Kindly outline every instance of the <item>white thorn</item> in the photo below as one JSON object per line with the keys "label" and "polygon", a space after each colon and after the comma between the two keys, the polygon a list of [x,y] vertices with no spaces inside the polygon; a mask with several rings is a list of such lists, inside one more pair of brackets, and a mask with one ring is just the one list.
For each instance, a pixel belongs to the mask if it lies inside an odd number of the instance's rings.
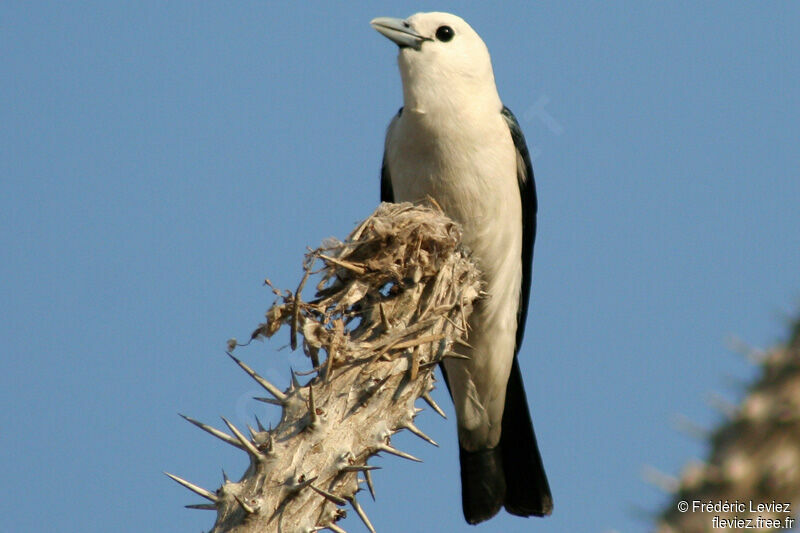
{"label": "white thorn", "polygon": [[247,365],[233,355],[229,351],[227,353],[241,368],[279,401],[285,404],[287,400],[287,396],[274,385],[259,375]]}
{"label": "white thorn", "polygon": [[310,483],[309,487],[316,492],[325,498],[337,505],[342,506],[346,505],[347,501],[344,499],[329,492],[317,487]]}
{"label": "white thorn", "polygon": [[219,499],[217,495],[199,486],[185,480],[168,472],[164,472],[164,474],[191,491],[194,492],[200,496],[205,498],[212,502],[217,503]]}
{"label": "white thorn", "polygon": [[291,380],[291,390],[295,390],[301,388],[301,386],[298,380],[297,379],[296,375],[292,368],[290,366]]}
{"label": "white thorn", "polygon": [[244,511],[248,514],[255,514],[256,510],[251,506],[247,504],[244,500],[237,495],[234,495],[235,500],[237,501]]}
{"label": "white thorn", "polygon": [[239,440],[249,454],[255,458],[260,460],[264,458],[264,454],[248,439],[230,422],[226,418],[222,417],[223,422],[224,422]]}
{"label": "white thorn", "polygon": [[183,418],[197,427],[220,439],[227,443],[240,449],[244,449],[240,442],[226,433],[206,424],[200,422],[182,414],[178,414]]}
{"label": "white thorn", "polygon": [[290,492],[295,493],[311,485],[319,476],[314,476],[314,477],[307,479],[303,481],[297,482],[293,479],[288,482]]}
{"label": "white thorn", "polygon": [[368,517],[354,496],[347,499],[351,505],[362,520],[371,533],[376,533],[376,532]]}
{"label": "white thorn", "polygon": [[449,358],[460,360],[469,360],[472,358],[471,357],[452,351],[447,351],[442,354],[442,359]]}
{"label": "white thorn", "polygon": [[423,432],[412,422],[408,422],[403,426],[417,436],[437,447],[439,446],[437,442]]}
{"label": "white thorn", "polygon": [[214,504],[193,504],[189,505],[185,505],[185,508],[189,509],[198,510],[207,510],[216,511],[217,509],[216,505]]}
{"label": "white thorn", "polygon": [[347,465],[341,469],[341,471],[348,472],[367,472],[373,470],[379,469],[382,467],[371,465]]}
{"label": "white thorn", "polygon": [[270,424],[270,428],[268,431],[267,450],[271,453],[274,449],[274,440],[272,432],[272,428]]}
{"label": "white thorn", "polygon": [[364,470],[363,473],[371,496],[372,496],[374,502],[376,498],[375,495],[375,491],[371,475],[371,470]]}
{"label": "white thorn", "polygon": [[273,398],[259,397],[253,397],[255,400],[272,405],[281,406],[281,407],[285,405],[285,403],[279,400]]}
{"label": "white thorn", "polygon": [[460,344],[467,347],[471,349],[473,349],[473,346],[463,339],[457,338],[453,340],[455,343]]}
{"label": "white thorn", "polygon": [[447,418],[444,412],[432,398],[428,392],[424,392],[421,396],[430,406],[436,412],[441,416],[446,419]]}
{"label": "white thorn", "polygon": [[410,454],[401,451],[387,444],[379,444],[377,448],[379,450],[407,459],[417,462],[422,462],[422,460]]}

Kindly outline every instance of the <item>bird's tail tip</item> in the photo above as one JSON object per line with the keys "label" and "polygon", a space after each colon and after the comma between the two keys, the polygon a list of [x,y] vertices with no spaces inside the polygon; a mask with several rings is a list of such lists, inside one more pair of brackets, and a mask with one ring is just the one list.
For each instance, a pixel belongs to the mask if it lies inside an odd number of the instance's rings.
{"label": "bird's tail tip", "polygon": [[527,479],[522,485],[505,471],[505,467],[515,468],[513,464],[503,465],[504,454],[500,446],[495,448],[471,452],[460,447],[461,482],[462,486],[462,504],[465,520],[470,524],[477,524],[493,517],[504,507],[509,514],[525,517],[535,516],[542,517],[550,515],[553,509],[553,499],[543,470],[526,472],[533,477]]}
{"label": "bird's tail tip", "polygon": [[503,506],[506,494],[505,477],[503,471],[502,456],[499,447],[472,452],[460,447],[460,457],[462,496],[462,505],[465,519],[470,524],[477,524],[495,516]]}

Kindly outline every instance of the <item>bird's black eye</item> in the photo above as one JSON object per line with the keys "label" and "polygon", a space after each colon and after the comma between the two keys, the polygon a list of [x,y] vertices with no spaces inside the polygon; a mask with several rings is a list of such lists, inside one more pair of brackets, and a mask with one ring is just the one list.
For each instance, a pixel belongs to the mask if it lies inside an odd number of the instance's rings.
{"label": "bird's black eye", "polygon": [[454,36],[454,31],[450,26],[443,25],[438,28],[435,35],[438,40],[444,42],[449,42]]}

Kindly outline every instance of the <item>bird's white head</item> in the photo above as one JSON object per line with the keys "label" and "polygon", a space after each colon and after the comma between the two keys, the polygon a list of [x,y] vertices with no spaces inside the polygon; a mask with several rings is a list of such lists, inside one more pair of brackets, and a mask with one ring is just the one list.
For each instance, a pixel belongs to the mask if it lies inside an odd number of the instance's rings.
{"label": "bird's white head", "polygon": [[403,86],[405,108],[411,112],[429,114],[454,109],[478,111],[484,107],[498,113],[502,106],[496,87],[489,52],[479,35],[460,17],[448,13],[433,12],[415,14],[405,20],[385,17],[374,18],[370,23],[373,27],[400,47],[398,59]]}

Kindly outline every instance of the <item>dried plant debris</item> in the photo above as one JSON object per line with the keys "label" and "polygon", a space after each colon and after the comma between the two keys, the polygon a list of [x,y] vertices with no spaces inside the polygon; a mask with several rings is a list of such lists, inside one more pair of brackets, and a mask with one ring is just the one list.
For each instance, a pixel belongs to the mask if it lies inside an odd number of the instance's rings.
{"label": "dried plant debris", "polygon": [[[680,477],[662,485],[673,493],[670,503],[658,519],[657,531],[661,533],[695,533],[725,530],[744,530],[767,531],[796,528],[800,501],[800,319],[794,325],[791,339],[786,344],[765,352],[748,351],[748,357],[759,364],[759,375],[748,388],[739,407],[728,404],[720,409],[726,417],[724,423],[712,432],[706,432],[710,442],[710,456],[706,462],[695,461],[686,466]],[[712,402],[720,408],[718,399]]]}
{"label": "dried plant debris", "polygon": [[[376,531],[356,497],[364,481],[374,497],[369,459],[382,452],[418,462],[417,458],[392,446],[391,436],[405,428],[431,444],[436,443],[415,425],[416,399],[423,398],[437,413],[444,414],[428,395],[434,384],[433,368],[445,357],[455,356],[453,342],[466,342],[468,317],[475,299],[481,296],[480,272],[460,244],[461,228],[436,209],[405,204],[383,204],[343,242],[331,241],[305,255],[303,278],[294,292],[274,289],[278,301],[266,312],[266,321],[255,330],[251,338],[269,338],[288,325],[291,347],[301,346],[311,363],[310,378],[301,379],[292,371],[291,385],[283,392],[234,355],[229,356],[268,393],[262,400],[282,408],[281,422],[275,429],[249,428],[246,434],[224,418],[229,433],[186,417],[189,422],[247,454],[251,463],[239,482],[231,482],[226,475],[223,485],[212,492],[170,474],[171,478],[208,501],[190,508],[216,510],[217,518],[212,532],[284,532],[343,531],[336,523],[350,507],[360,517],[368,531]],[[307,281],[319,275],[315,300],[303,301],[301,293]]]}

